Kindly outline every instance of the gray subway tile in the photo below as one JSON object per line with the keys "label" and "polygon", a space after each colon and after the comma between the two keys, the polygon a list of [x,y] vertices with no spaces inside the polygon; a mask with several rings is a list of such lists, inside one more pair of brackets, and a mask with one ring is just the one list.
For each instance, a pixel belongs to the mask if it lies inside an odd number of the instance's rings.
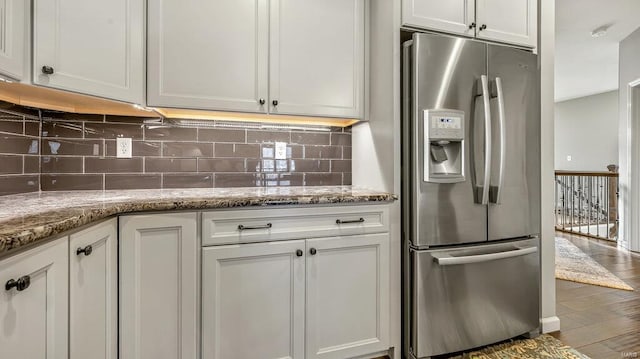
{"label": "gray subway tile", "polygon": [[26,155],[25,157],[24,155],[24,166],[23,173],[28,174],[38,174],[40,171],[40,158],[41,157],[33,155],[35,156]]}
{"label": "gray subway tile", "polygon": [[100,157],[85,157],[84,161],[84,173],[128,173],[143,172],[143,160],[139,157],[130,158]]}
{"label": "gray subway tile", "polygon": [[343,173],[343,185],[352,185],[352,173]]}
{"label": "gray subway tile", "polygon": [[210,158],[199,158],[198,161],[198,172],[246,172],[245,163],[245,159],[231,158],[212,159]]}
{"label": "gray subway tile", "polygon": [[215,173],[215,187],[259,187],[263,185],[262,177],[260,174],[252,173],[234,174],[236,173]]}
{"label": "gray subway tile", "polygon": [[350,160],[332,160],[331,163],[331,172],[351,172],[352,170],[352,161]]}
{"label": "gray subway tile", "polygon": [[18,120],[6,120],[0,119],[0,132],[2,132],[20,135],[24,134],[24,122],[22,119]]}
{"label": "gray subway tile", "polygon": [[225,157],[248,158],[260,158],[260,145],[254,144],[238,144],[216,143],[214,151],[214,157]]}
{"label": "gray subway tile", "polygon": [[105,177],[105,189],[108,190],[131,189],[152,189],[161,188],[162,180],[162,174],[107,174]]}
{"label": "gray subway tile", "polygon": [[179,141],[197,141],[197,128],[189,128],[167,127],[162,126],[160,127],[149,127],[145,128],[145,140],[156,140]]}
{"label": "gray subway tile", "polygon": [[322,159],[342,159],[342,147],[338,146],[317,146],[307,145],[304,150],[304,154],[305,158],[310,159],[315,159],[313,158]]}
{"label": "gray subway tile", "polygon": [[42,173],[83,173],[83,157],[69,157],[47,156],[41,156],[41,169]]}
{"label": "gray subway tile", "polygon": [[344,146],[343,149],[343,159],[352,159],[352,147],[350,146]]}
{"label": "gray subway tile", "polygon": [[114,139],[120,137],[136,139],[143,139],[143,134],[142,125],[138,124],[114,123],[99,123],[85,122],[85,138],[95,138]]}
{"label": "gray subway tile", "polygon": [[202,129],[198,129],[198,141],[207,142],[235,142],[244,143],[246,139],[246,130],[242,129],[204,129],[200,128]]}
{"label": "gray subway tile", "polygon": [[322,145],[330,145],[330,132],[314,132],[308,131],[310,132],[291,132],[291,143],[299,144]]}
{"label": "gray subway tile", "polygon": [[83,122],[66,122],[46,121],[42,121],[42,137],[74,138],[84,138]]}
{"label": "gray subway tile", "polygon": [[23,174],[23,156],[0,155],[0,174]]}
{"label": "gray subway tile", "polygon": [[69,174],[65,175],[59,174],[43,174],[41,177],[41,187],[43,191],[58,191],[81,190],[103,190],[103,174],[93,174],[89,175],[85,174]]}
{"label": "gray subway tile", "polygon": [[213,188],[213,174],[163,174],[163,188]]}
{"label": "gray subway tile", "polygon": [[76,122],[88,121],[97,122],[104,122],[105,116],[100,114],[85,114],[75,113],[57,112],[53,112],[44,110],[42,113],[42,117],[46,120],[60,121],[63,122],[67,121]]}
{"label": "gray subway tile", "polygon": [[350,133],[331,133],[331,145],[344,146],[351,146],[352,141]]}
{"label": "gray subway tile", "polygon": [[313,160],[299,159],[297,160],[291,160],[290,167],[292,172],[330,172],[330,160]]}
{"label": "gray subway tile", "polygon": [[30,154],[35,155],[39,154],[39,139],[36,138],[5,134],[0,134],[0,154]]}
{"label": "gray subway tile", "polygon": [[197,160],[194,158],[145,158],[145,172],[156,172],[160,173],[169,172],[197,172]]}
{"label": "gray subway tile", "polygon": [[43,138],[42,141],[42,155],[65,155],[88,156],[99,156],[103,155],[102,140],[67,139]]}
{"label": "gray subway tile", "polygon": [[24,131],[25,135],[34,136],[40,136],[40,122],[36,121],[25,121],[24,126]]}
{"label": "gray subway tile", "polygon": [[40,187],[39,180],[40,182],[40,175],[10,175],[8,176],[0,176],[0,195],[6,195],[22,193],[35,192],[39,191]]}
{"label": "gray subway tile", "polygon": [[247,143],[264,143],[285,142],[289,143],[290,139],[290,131],[274,131],[252,130],[247,130]]}
{"label": "gray subway tile", "polygon": [[321,186],[342,185],[342,173],[305,173],[305,186]]}
{"label": "gray subway tile", "polygon": [[209,143],[187,142],[164,142],[162,145],[162,155],[165,157],[213,157],[213,144]]}

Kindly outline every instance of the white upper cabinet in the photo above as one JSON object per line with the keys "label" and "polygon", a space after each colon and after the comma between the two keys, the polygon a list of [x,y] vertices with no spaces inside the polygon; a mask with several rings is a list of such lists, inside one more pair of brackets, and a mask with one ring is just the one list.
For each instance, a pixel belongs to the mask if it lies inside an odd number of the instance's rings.
{"label": "white upper cabinet", "polygon": [[33,73],[34,83],[45,86],[139,104],[144,104],[145,0],[34,0]]}
{"label": "white upper cabinet", "polygon": [[117,291],[117,219],[112,219],[108,221],[85,230],[71,235],[69,241],[69,269],[70,273],[69,294],[69,359],[117,359],[117,304],[118,300]]}
{"label": "white upper cabinet", "polygon": [[474,36],[475,8],[475,0],[402,0],[402,20],[404,25],[437,30],[463,35]]}
{"label": "white upper cabinet", "polygon": [[188,0],[184,1],[150,0],[148,19],[148,102],[149,106],[281,114],[357,118],[363,115],[364,89],[364,70],[365,0]]}
{"label": "white upper cabinet", "polygon": [[27,28],[27,8],[26,1],[22,0],[0,0],[0,75],[15,80],[22,80],[24,76],[25,52],[27,45],[27,38],[26,34]]}
{"label": "white upper cabinet", "polygon": [[537,0],[449,0],[445,1],[437,0],[402,0],[402,21],[404,26],[445,32],[533,48],[537,46]]}
{"label": "white upper cabinet", "polygon": [[537,2],[534,0],[477,0],[476,16],[477,30],[477,37],[480,38],[533,47],[537,47]]}
{"label": "white upper cabinet", "polygon": [[266,102],[268,95],[268,0],[149,0],[148,29],[148,102],[150,106],[257,112],[267,112]]}
{"label": "white upper cabinet", "polygon": [[68,358],[68,258],[67,254],[68,242],[66,237],[0,262],[0,358],[57,359]]}
{"label": "white upper cabinet", "polygon": [[331,116],[354,118],[362,117],[364,82],[364,47],[365,19],[364,0],[273,0],[270,4],[271,8],[270,55],[270,112],[282,114]]}
{"label": "white upper cabinet", "polygon": [[199,331],[198,308],[200,251],[197,234],[197,222],[195,213],[174,213],[170,214],[137,215],[120,217],[120,242],[119,253],[120,287],[120,359],[154,359],[158,358],[189,359],[198,358],[198,345]]}

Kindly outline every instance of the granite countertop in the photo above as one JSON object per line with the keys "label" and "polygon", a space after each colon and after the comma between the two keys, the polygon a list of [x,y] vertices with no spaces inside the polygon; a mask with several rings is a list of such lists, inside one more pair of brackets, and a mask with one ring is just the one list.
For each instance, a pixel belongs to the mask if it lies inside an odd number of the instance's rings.
{"label": "granite countertop", "polygon": [[194,210],[238,207],[348,203],[389,202],[398,198],[393,194],[349,186],[323,186],[317,187],[226,188],[208,189],[170,189],[91,191],[41,192],[4,196],[0,196],[0,258],[12,253],[19,248],[98,220],[119,214],[148,211],[189,209]]}

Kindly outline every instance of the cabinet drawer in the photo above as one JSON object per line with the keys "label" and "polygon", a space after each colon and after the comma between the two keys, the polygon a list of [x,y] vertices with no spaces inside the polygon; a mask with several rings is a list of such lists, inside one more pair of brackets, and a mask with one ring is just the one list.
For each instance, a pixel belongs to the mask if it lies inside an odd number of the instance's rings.
{"label": "cabinet drawer", "polygon": [[388,232],[388,207],[383,205],[372,205],[368,206],[359,206],[304,208],[233,210],[202,212],[202,244],[206,246],[236,243],[258,242],[330,236],[364,234]]}

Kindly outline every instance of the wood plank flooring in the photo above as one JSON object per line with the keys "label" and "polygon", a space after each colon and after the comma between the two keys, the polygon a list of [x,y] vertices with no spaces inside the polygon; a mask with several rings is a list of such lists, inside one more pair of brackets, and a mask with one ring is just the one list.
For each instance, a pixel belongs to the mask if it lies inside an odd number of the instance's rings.
{"label": "wood plank flooring", "polygon": [[556,280],[556,292],[557,314],[561,321],[561,331],[551,335],[594,359],[640,358],[640,256],[616,249],[611,242],[585,238],[578,236],[557,232],[557,236],[566,238],[610,271],[636,289],[632,292],[561,280]]}

